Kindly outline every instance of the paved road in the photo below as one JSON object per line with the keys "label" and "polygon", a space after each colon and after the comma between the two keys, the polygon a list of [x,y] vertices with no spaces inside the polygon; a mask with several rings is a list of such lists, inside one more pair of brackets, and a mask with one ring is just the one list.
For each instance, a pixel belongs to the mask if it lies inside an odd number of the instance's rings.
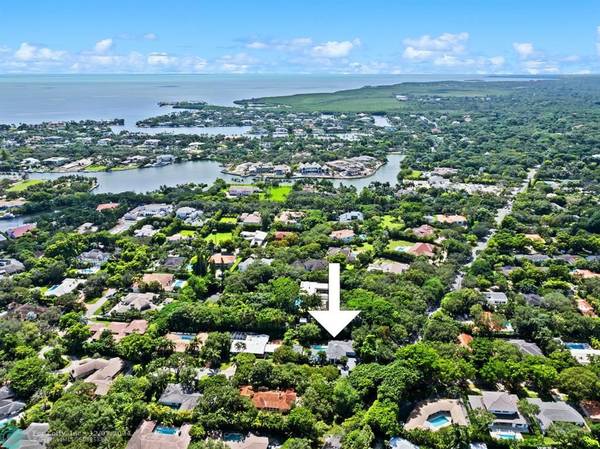
{"label": "paved road", "polygon": [[524,181],[520,187],[514,189],[509,196],[509,200],[506,206],[497,210],[495,220],[496,224],[496,228],[492,229],[490,233],[485,237],[477,242],[475,246],[472,248],[471,261],[465,265],[463,269],[458,273],[452,286],[453,291],[461,288],[465,270],[472,265],[478,254],[486,249],[491,238],[494,236],[505,217],[509,215],[512,211],[514,199],[518,194],[523,192],[528,188],[529,184],[536,176],[538,169],[537,167],[530,169]]}
{"label": "paved road", "polygon": [[98,299],[95,303],[89,304],[85,304],[87,309],[85,314],[86,318],[92,318],[96,313],[109,298],[116,293],[116,289],[109,288],[100,299]]}

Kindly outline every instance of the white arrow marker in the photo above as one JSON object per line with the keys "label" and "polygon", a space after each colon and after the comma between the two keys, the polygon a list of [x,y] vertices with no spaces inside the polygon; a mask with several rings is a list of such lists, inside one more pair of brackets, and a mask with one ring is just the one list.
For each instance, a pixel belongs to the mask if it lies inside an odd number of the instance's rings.
{"label": "white arrow marker", "polygon": [[340,265],[337,263],[331,263],[329,267],[328,302],[328,311],[317,310],[309,311],[310,315],[330,333],[335,338],[361,311],[344,311],[340,310]]}

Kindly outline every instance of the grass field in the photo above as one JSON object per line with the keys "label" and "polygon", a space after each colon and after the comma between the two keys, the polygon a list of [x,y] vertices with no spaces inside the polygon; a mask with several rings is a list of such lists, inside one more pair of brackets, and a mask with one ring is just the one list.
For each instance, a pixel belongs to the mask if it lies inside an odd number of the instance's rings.
{"label": "grass field", "polygon": [[[379,112],[406,111],[412,109],[415,104],[415,98],[427,96],[442,97],[480,97],[502,95],[509,93],[524,84],[516,81],[511,85],[501,82],[486,82],[472,81],[468,82],[450,81],[442,82],[420,83],[407,83],[384,86],[368,86],[358,89],[347,90],[330,93],[300,94],[296,95],[258,98],[251,101],[274,106],[278,105],[287,106],[296,111],[309,112],[317,111],[328,112]],[[395,95],[405,95],[410,99],[407,101],[398,101]],[[241,100],[240,105],[245,103]]]}
{"label": "grass field", "polygon": [[104,165],[90,165],[84,169],[84,171],[89,172],[97,172],[106,171],[108,167]]}
{"label": "grass field", "polygon": [[233,239],[233,234],[230,232],[216,232],[218,233],[213,233],[205,237],[205,241],[214,243],[215,244],[220,244],[222,243]]}
{"label": "grass field", "polygon": [[385,215],[381,217],[380,227],[383,229],[390,230],[402,230],[404,227],[404,223],[400,220],[393,216],[389,215]]}
{"label": "grass field", "polygon": [[387,246],[387,249],[391,251],[396,251],[397,246],[398,247],[402,247],[407,248],[413,246],[414,244],[413,242],[409,242],[404,240],[390,240]]}
{"label": "grass field", "polygon": [[365,252],[368,251],[374,251],[374,247],[371,243],[365,242],[361,244],[363,245],[357,246],[356,246],[355,250],[359,253]]}
{"label": "grass field", "polygon": [[284,202],[292,191],[292,186],[279,186],[273,187],[268,188],[266,192],[260,194],[259,197],[262,200],[269,200],[277,202]]}
{"label": "grass field", "polygon": [[237,218],[235,217],[221,217],[219,221],[221,223],[237,224]]}
{"label": "grass field", "polygon": [[178,233],[181,235],[187,237],[193,237],[196,233],[195,231],[191,230],[182,230]]}
{"label": "grass field", "polygon": [[6,190],[9,192],[21,192],[25,190],[34,185],[35,185],[39,184],[43,182],[42,180],[32,179],[28,179],[30,180],[26,180],[20,181],[13,185],[9,188]]}

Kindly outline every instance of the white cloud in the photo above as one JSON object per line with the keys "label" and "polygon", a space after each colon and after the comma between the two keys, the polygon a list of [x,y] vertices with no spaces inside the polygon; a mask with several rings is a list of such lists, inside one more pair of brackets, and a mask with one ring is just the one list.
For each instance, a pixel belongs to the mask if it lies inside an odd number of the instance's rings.
{"label": "white cloud", "polygon": [[268,47],[268,44],[264,42],[258,41],[254,41],[246,44],[246,48],[253,49],[263,49]]}
{"label": "white cloud", "polygon": [[316,57],[325,58],[340,58],[348,56],[349,54],[355,47],[360,46],[361,43],[359,39],[355,39],[351,41],[330,41],[314,46],[311,51],[312,55]]}
{"label": "white cloud", "polygon": [[31,61],[60,61],[66,54],[66,52],[58,50],[53,50],[46,47],[40,47],[24,42],[23,42],[15,52],[14,55],[17,60],[26,62]]}
{"label": "white cloud", "polygon": [[526,71],[530,74],[536,75],[537,74],[552,74],[559,73],[560,69],[558,65],[551,62],[546,61],[542,60],[526,60],[523,65]]}
{"label": "white cloud", "polygon": [[177,60],[175,58],[164,52],[152,52],[147,57],[147,63],[152,66],[168,65],[173,63]]}
{"label": "white cloud", "polygon": [[97,53],[104,53],[110,50],[113,46],[113,39],[109,38],[107,38],[101,40],[95,43],[94,50]]}
{"label": "white cloud", "polygon": [[403,57],[410,60],[427,60],[431,58],[434,54],[434,52],[429,50],[423,50],[417,49],[411,46],[405,48],[403,53]]}
{"label": "white cloud", "polygon": [[416,38],[407,38],[402,42],[409,48],[420,51],[442,52],[461,53],[465,50],[464,44],[469,40],[469,33],[465,32],[455,34],[449,33],[444,33],[436,37],[431,37],[430,35],[426,35]]}
{"label": "white cloud", "polygon": [[150,32],[143,35],[143,37],[145,40],[149,40],[152,41],[157,39],[159,37],[154,33]]}
{"label": "white cloud", "polygon": [[513,45],[514,50],[516,51],[520,58],[524,59],[528,58],[533,55],[535,51],[534,48],[533,44],[529,42],[521,42],[523,43],[514,42]]}
{"label": "white cloud", "polygon": [[504,57],[502,56],[495,56],[489,58],[489,62],[494,66],[498,67],[499,66],[503,66],[505,63],[506,62]]}

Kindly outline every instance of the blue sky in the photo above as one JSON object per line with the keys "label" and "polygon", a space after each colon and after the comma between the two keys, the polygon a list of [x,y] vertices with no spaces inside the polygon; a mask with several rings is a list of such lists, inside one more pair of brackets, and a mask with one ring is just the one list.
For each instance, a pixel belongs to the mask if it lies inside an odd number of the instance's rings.
{"label": "blue sky", "polygon": [[387,0],[320,0],[252,0],[236,1],[170,0],[118,1],[76,0],[36,1],[0,2],[0,73],[354,73],[600,73],[600,0]]}

